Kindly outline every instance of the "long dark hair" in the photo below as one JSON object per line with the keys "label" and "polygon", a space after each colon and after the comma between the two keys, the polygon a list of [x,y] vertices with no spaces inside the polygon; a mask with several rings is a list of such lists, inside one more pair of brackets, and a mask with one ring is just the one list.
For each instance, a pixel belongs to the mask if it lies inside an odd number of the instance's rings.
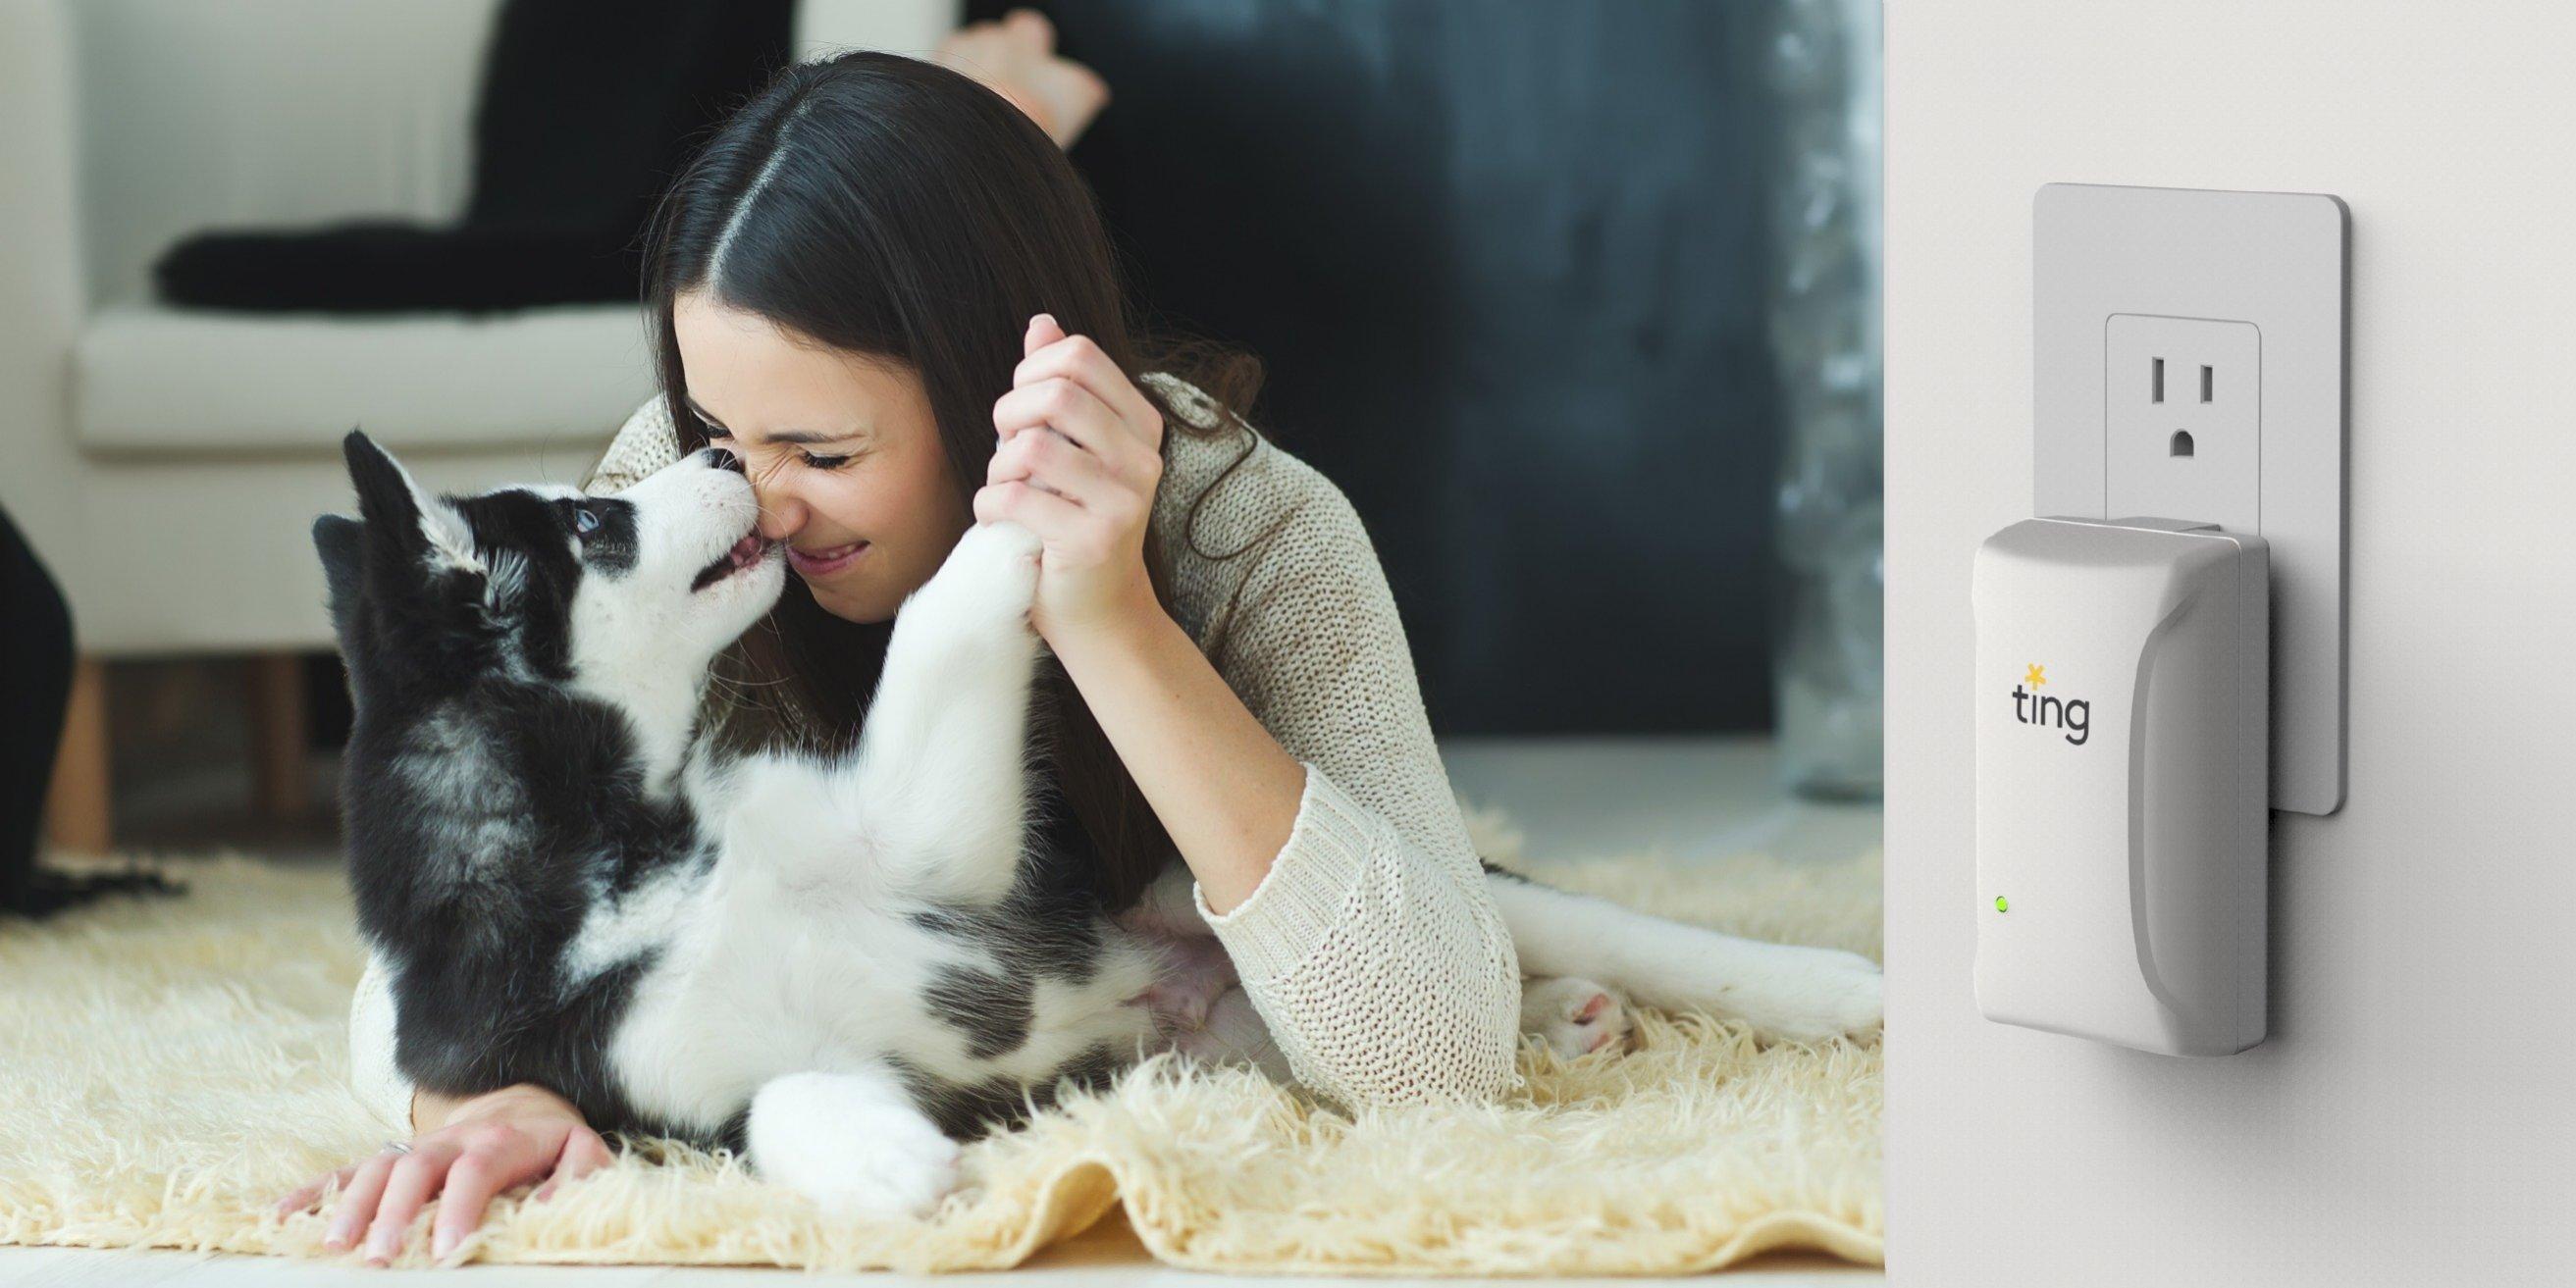
{"label": "long dark hair", "polygon": [[[972,499],[992,451],[991,404],[1010,387],[1028,317],[1042,311],[1097,343],[1163,413],[1167,456],[1176,435],[1241,432],[1252,451],[1250,429],[1235,418],[1259,391],[1259,362],[1204,342],[1134,330],[1106,233],[1088,187],[1047,135],[1012,104],[960,73],[897,55],[857,52],[788,68],[715,130],[663,199],[648,235],[645,290],[663,396],[683,454],[707,444],[706,426],[690,409],[673,320],[674,297],[695,290],[838,349],[906,363],[923,382],[960,498]],[[1130,905],[1173,852],[1169,838],[1070,681],[1050,658],[1039,678],[1039,729],[1058,839],[1090,852],[1089,884],[1112,910]],[[853,740],[878,677],[891,624],[850,623],[824,612],[793,578],[777,609],[719,664],[746,712],[768,708],[832,750]],[[1198,385],[1220,409],[1203,428],[1178,414],[1143,372],[1164,370]],[[1164,609],[1172,608],[1166,534],[1148,529],[1147,570]],[[775,718],[751,736],[775,741],[787,736]]]}

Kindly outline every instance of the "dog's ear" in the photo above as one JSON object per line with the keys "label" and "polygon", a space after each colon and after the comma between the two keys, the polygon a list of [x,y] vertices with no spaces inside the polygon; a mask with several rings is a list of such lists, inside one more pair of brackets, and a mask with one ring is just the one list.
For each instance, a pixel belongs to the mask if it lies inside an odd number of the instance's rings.
{"label": "dog's ear", "polygon": [[353,430],[344,440],[344,454],[367,530],[397,549],[435,564],[479,574],[484,569],[468,527],[453,506],[422,489],[403,466],[362,432]]}
{"label": "dog's ear", "polygon": [[327,604],[344,657],[352,657],[364,578],[365,524],[345,516],[326,514],[316,520],[311,533],[326,577]]}

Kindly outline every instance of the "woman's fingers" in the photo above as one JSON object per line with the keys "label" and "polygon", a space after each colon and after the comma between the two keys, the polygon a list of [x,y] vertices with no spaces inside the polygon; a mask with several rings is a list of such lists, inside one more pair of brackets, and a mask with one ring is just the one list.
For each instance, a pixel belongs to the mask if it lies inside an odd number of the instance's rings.
{"label": "woman's fingers", "polygon": [[326,1173],[301,1187],[279,1201],[275,1208],[276,1215],[281,1219],[309,1210],[323,1194],[331,1190],[335,1183],[344,1191],[360,1164],[353,1163]]}
{"label": "woman's fingers", "polygon": [[[1041,313],[1033,316],[1024,335],[1024,359],[1035,354],[1044,347],[1066,338],[1066,334],[1051,314]],[[1015,374],[1015,384],[1019,383]]]}
{"label": "woman's fingers", "polygon": [[371,1262],[389,1263],[399,1249],[414,1217],[440,1185],[453,1158],[446,1149],[423,1146],[397,1160],[385,1183],[367,1238],[364,1256]]}
{"label": "woman's fingers", "polygon": [[486,1129],[481,1131],[447,1171],[433,1233],[433,1256],[444,1257],[480,1225],[491,1200],[501,1192],[546,1174],[555,1157],[552,1142],[522,1131]]}
{"label": "woman's fingers", "polygon": [[440,1193],[439,1210],[433,1222],[432,1256],[442,1258],[481,1224],[490,1200],[502,1190],[526,1178],[513,1175],[507,1160],[491,1149],[471,1149],[459,1158],[446,1174]]}
{"label": "woman's fingers", "polygon": [[1023,479],[984,486],[974,497],[974,511],[979,521],[1007,520],[1020,523],[1043,539],[1051,539],[1076,530],[1083,511],[1072,502],[1038,488]]}
{"label": "woman's fingers", "polygon": [[558,1164],[557,1175],[561,1180],[575,1179],[609,1165],[613,1160],[613,1154],[596,1131],[586,1126],[575,1128],[569,1133]]}
{"label": "woman's fingers", "polygon": [[[995,421],[1003,430],[994,461],[1009,468],[1008,478],[1033,473],[1039,483],[1087,505],[1099,505],[1105,497],[1064,483],[1068,472],[1078,472],[1074,485],[1091,476],[1103,480],[1110,491],[1151,503],[1163,469],[1161,457],[1116,420],[1115,414],[1087,390],[1059,378],[1014,390],[996,402]],[[1021,452],[1034,470],[1020,470]],[[1054,432],[1029,434],[1031,428]]]}
{"label": "woman's fingers", "polygon": [[1000,442],[1006,444],[1027,428],[1055,428],[1078,446],[1110,460],[1135,447],[1133,432],[1121,425],[1114,410],[1088,389],[1068,379],[1050,378],[1039,383],[1022,385],[1001,396],[994,404],[993,419]]}
{"label": "woman's fingers", "polygon": [[401,1246],[412,1222],[433,1198],[441,1199],[431,1235],[434,1254],[444,1258],[474,1232],[499,1193],[549,1174],[576,1175],[609,1161],[604,1145],[569,1102],[542,1087],[522,1083],[456,1102],[442,1125],[415,1138],[402,1154],[389,1149],[316,1181],[280,1203],[281,1211],[306,1204],[336,1181],[343,1185],[324,1241],[328,1247],[347,1248],[363,1239],[366,1260],[389,1264]]}
{"label": "woman's fingers", "polygon": [[324,1240],[327,1247],[340,1248],[351,1247],[376,1213],[379,1200],[398,1155],[382,1153],[359,1162],[340,1198]]}
{"label": "woman's fingers", "polygon": [[1051,429],[1020,436],[996,452],[988,463],[987,484],[1023,480],[1083,507],[1115,515],[1124,513],[1131,493],[1103,462],[1078,448]]}
{"label": "woman's fingers", "polygon": [[599,1134],[586,1126],[574,1128],[568,1135],[551,1177],[534,1195],[536,1201],[545,1201],[563,1184],[613,1163],[613,1155]]}
{"label": "woman's fingers", "polygon": [[1088,390],[1108,405],[1130,431],[1159,453],[1162,433],[1161,415],[1146,396],[1089,336],[1066,336],[1050,315],[1038,314],[1024,340],[1024,359],[1014,370],[1013,385],[1020,388],[1054,378],[1068,379]]}

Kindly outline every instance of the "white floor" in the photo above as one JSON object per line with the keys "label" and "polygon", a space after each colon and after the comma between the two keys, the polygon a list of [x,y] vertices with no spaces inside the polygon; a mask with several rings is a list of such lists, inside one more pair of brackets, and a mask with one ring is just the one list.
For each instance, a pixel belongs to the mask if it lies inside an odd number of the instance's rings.
{"label": "white floor", "polygon": [[1789,796],[1778,785],[1772,745],[1766,737],[1663,737],[1467,738],[1444,740],[1441,753],[1456,792],[1471,805],[1501,807],[1523,829],[1531,858],[1544,861],[1660,850],[1678,861],[1760,851],[1791,860],[1833,862],[1880,845],[1881,815],[1878,806],[1812,802]]}
{"label": "white floor", "polygon": [[[1776,787],[1769,744],[1760,738],[1586,738],[1578,739],[1457,739],[1442,745],[1455,789],[1472,804],[1503,807],[1522,828],[1533,859],[1567,859],[1659,849],[1679,863],[1759,849],[1787,859],[1823,861],[1843,858],[1880,843],[1880,815],[1875,807],[1815,804],[1786,798]],[[117,1285],[138,1288],[283,1288],[362,1281],[370,1272],[332,1264],[198,1253],[0,1247],[0,1285]],[[1007,1273],[929,1277],[870,1275],[868,1283],[1024,1283],[1036,1278],[1060,1286],[1212,1284],[1230,1277],[1136,1265],[1145,1254],[1119,1212],[1092,1230]],[[684,1285],[786,1283],[777,1270],[649,1267],[555,1268],[488,1266],[404,1276],[399,1283],[466,1281],[487,1288],[526,1283],[545,1288],[680,1288]],[[1725,1271],[1727,1283],[1750,1286],[1833,1285],[1844,1288],[1883,1282],[1883,1273],[1814,1254],[1770,1254]],[[328,846],[253,835],[232,841],[249,852],[288,850],[307,862],[328,857]],[[232,787],[219,784],[202,800],[239,800]],[[1275,1284],[1351,1281],[1274,1279]],[[1382,1283],[1445,1282],[1430,1280],[1375,1280]]]}

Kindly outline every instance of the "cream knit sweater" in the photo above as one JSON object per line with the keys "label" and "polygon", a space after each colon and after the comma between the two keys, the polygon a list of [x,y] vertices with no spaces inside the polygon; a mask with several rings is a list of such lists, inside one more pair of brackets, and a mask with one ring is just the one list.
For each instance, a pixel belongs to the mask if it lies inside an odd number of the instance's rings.
{"label": "cream knit sweater", "polygon": [[[1252,895],[1226,915],[1213,914],[1193,881],[1192,901],[1233,961],[1246,993],[1302,1085],[1349,1107],[1450,1098],[1492,1100],[1514,1086],[1521,985],[1515,950],[1491,897],[1428,726],[1403,627],[1369,537],[1341,491],[1309,466],[1264,440],[1207,498],[1189,532],[1188,508],[1252,437],[1239,420],[1212,438],[1170,431],[1154,519],[1172,553],[1174,613],[1205,650],[1230,602],[1235,606],[1218,670],[1258,720],[1307,771],[1291,836]],[[352,1003],[352,1078],[359,1095],[389,1124],[407,1133],[412,1089],[393,1065],[394,1006],[378,963],[371,959]],[[631,415],[587,484],[612,493],[677,458],[676,442],[658,396]],[[1181,416],[1211,427],[1220,411],[1198,388],[1164,373],[1148,374]]]}

